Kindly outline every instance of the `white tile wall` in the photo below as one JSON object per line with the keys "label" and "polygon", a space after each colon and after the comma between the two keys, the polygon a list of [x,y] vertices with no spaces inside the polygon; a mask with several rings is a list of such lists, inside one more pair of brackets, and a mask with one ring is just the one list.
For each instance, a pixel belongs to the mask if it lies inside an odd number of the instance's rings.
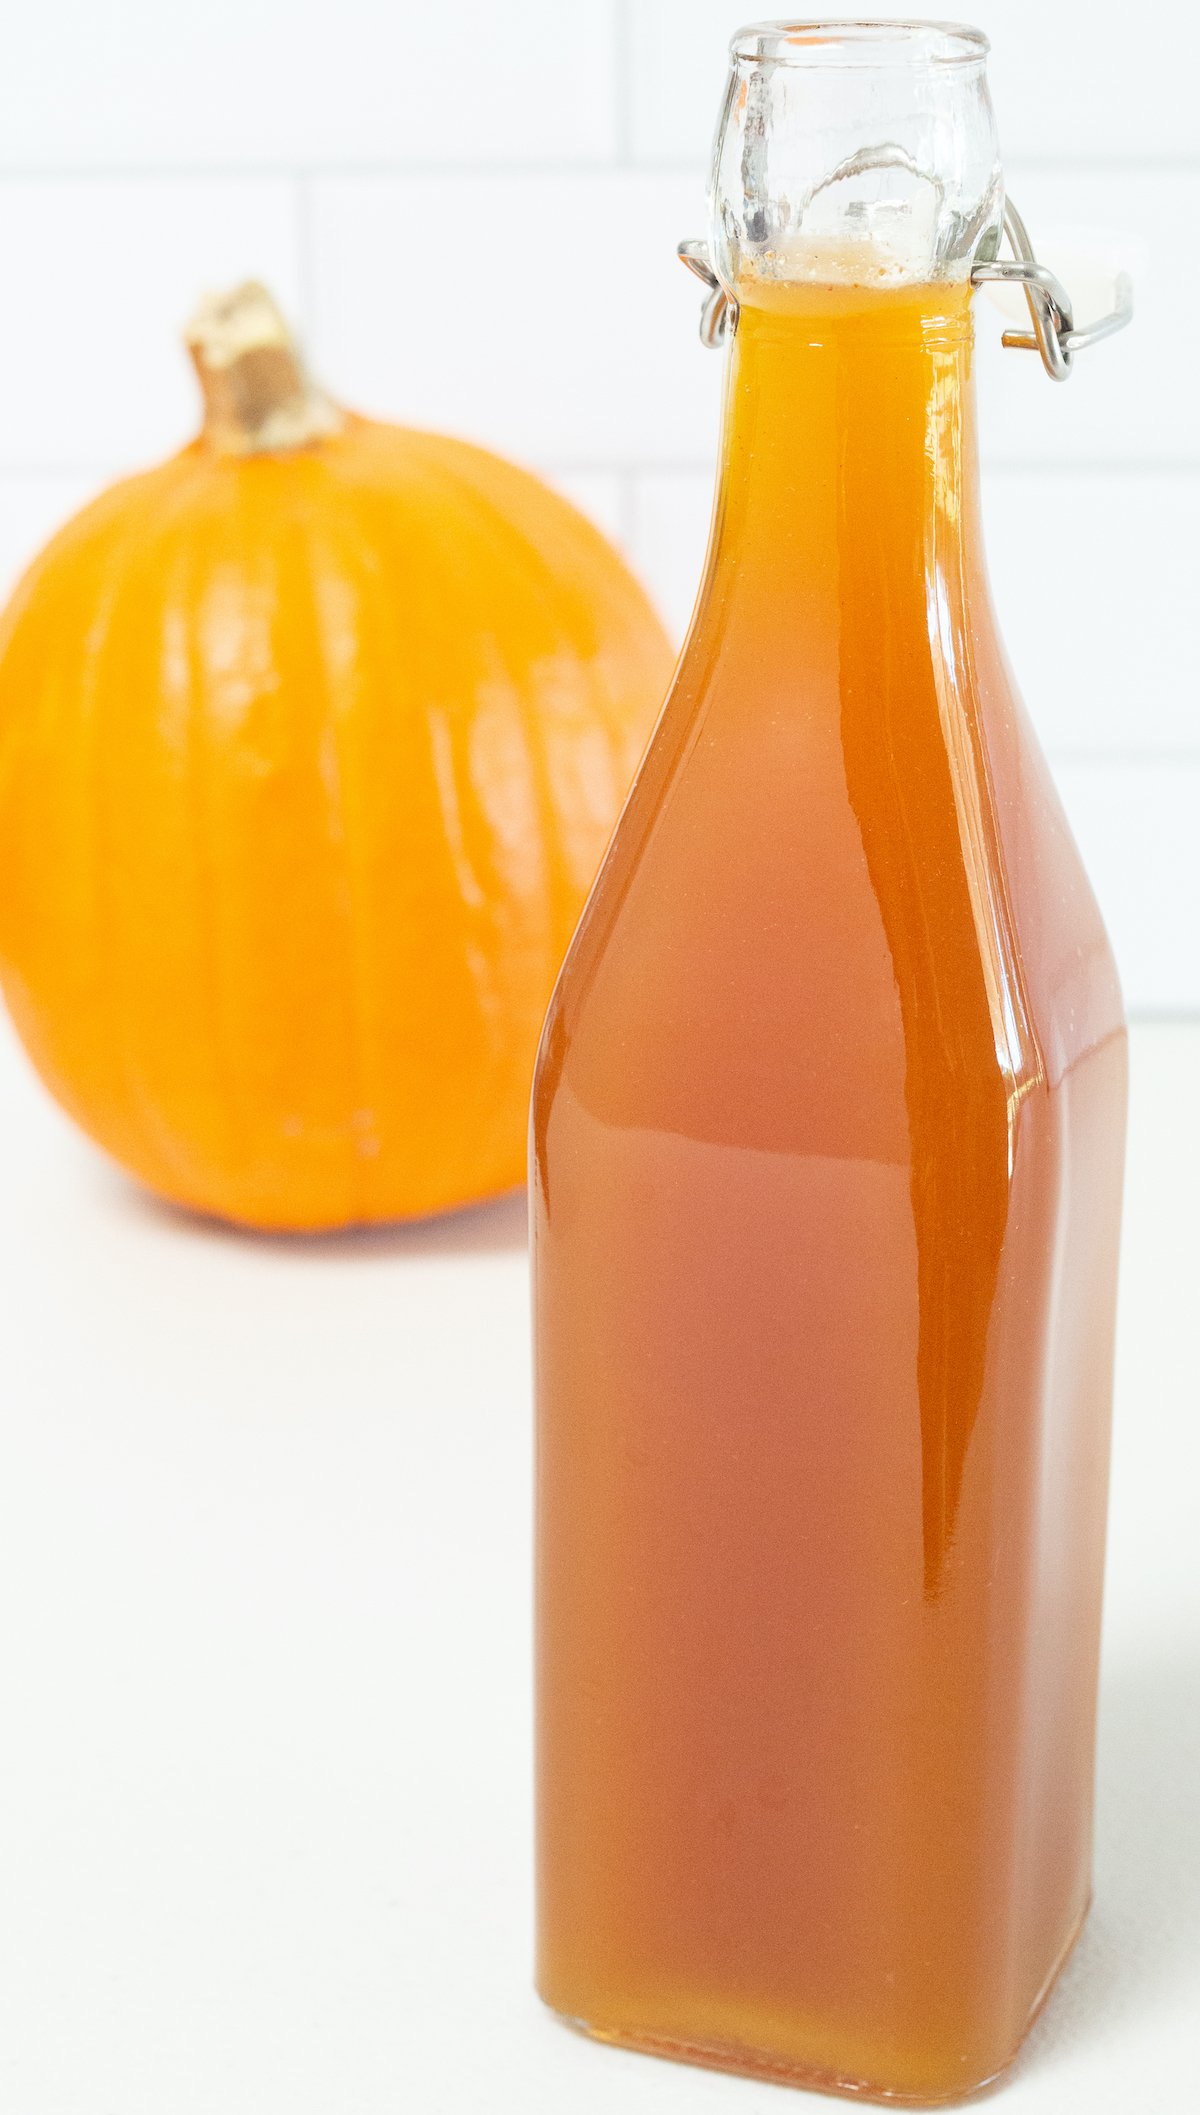
{"label": "white tile wall", "polygon": [[[1011,660],[1043,743],[1057,757],[1120,759],[1134,753],[1163,758],[1200,749],[1195,683],[1187,680],[1195,647],[1200,471],[1029,470],[992,467],[985,476],[985,516],[992,588]],[[690,616],[707,541],[712,498],[710,471],[641,472],[635,479],[630,553],[643,576],[652,583],[662,614],[678,638]]]}
{"label": "white tile wall", "polygon": [[[1126,161],[1195,157],[1197,146],[1196,76],[1200,69],[1200,14],[1188,0],[1173,0],[1141,16],[1119,0],[980,0],[964,11],[948,10],[950,17],[976,22],[991,38],[990,75],[1006,157]],[[632,0],[632,141],[638,159],[652,163],[694,160],[699,145],[707,150],[723,83],[723,46],[739,23],[789,13],[785,7],[738,10],[723,0]],[[874,9],[832,8],[829,17],[906,14],[900,5]],[[823,11],[795,9],[796,17]]]}
{"label": "white tile wall", "polygon": [[[690,610],[707,532],[721,367],[695,341],[696,293],[671,256],[677,237],[704,229],[703,175],[737,0],[446,0],[212,0],[198,15],[159,0],[41,0],[11,16],[0,88],[0,591],[59,520],[107,478],[180,444],[193,428],[195,397],[177,330],[201,290],[256,272],[302,320],[317,367],[340,394],[368,409],[469,433],[538,465],[628,548],[678,635]],[[1113,0],[992,0],[982,9],[1011,188],[1049,259],[1077,275],[1089,256],[1134,266],[1139,322],[1055,390],[1028,357],[999,351],[1000,315],[981,304],[981,408],[991,569],[1010,650],[1107,910],[1132,1007],[1144,1013],[1200,1010],[1200,721],[1193,614],[1200,566],[1200,274],[1192,258],[1200,205],[1200,8],[1166,0],[1144,24]]]}
{"label": "white tile wall", "polygon": [[1045,745],[1058,756],[1101,755],[1110,763],[1130,754],[1165,757],[1200,749],[1195,650],[1200,470],[1146,471],[1121,469],[1051,471],[992,469],[985,477],[985,518],[993,592],[1012,663]]}
{"label": "white tile wall", "polygon": [[704,359],[695,343],[696,284],[673,259],[675,241],[697,218],[696,188],[688,174],[561,170],[551,179],[534,173],[316,178],[312,189],[312,268],[316,307],[315,360],[342,392],[364,407],[462,431],[510,452],[545,464],[704,461],[708,455],[719,409],[720,362]]}
{"label": "white tile wall", "polygon": [[695,470],[641,471],[635,476],[629,552],[641,576],[648,582],[672,635],[681,640],[692,613],[707,543],[713,504],[714,478],[712,467]]}
{"label": "white tile wall", "polygon": [[0,75],[0,161],[6,168],[59,170],[352,164],[609,159],[616,146],[616,23],[607,0],[516,0],[507,7],[481,0],[209,0],[194,8],[173,0],[36,0],[7,21],[5,64]]}
{"label": "white tile wall", "polygon": [[32,556],[60,524],[92,498],[108,479],[98,473],[41,471],[27,472],[6,468],[0,476],[0,597],[5,596]]}
{"label": "white tile wall", "polygon": [[1006,322],[989,294],[979,302],[981,329],[981,436],[989,458],[1026,464],[1115,462],[1160,467],[1186,462],[1200,467],[1200,393],[1195,386],[1200,328],[1200,275],[1185,264],[1200,209],[1200,151],[1194,167],[1056,169],[1013,161],[1005,171],[1009,189],[1051,269],[1061,260],[1066,282],[1076,252],[1088,263],[1104,252],[1125,262],[1135,278],[1136,324],[1096,352],[1082,356],[1066,387],[1048,384],[1036,357],[1002,350],[999,339]]}
{"label": "white tile wall", "polygon": [[62,470],[142,463],[180,444],[195,426],[195,388],[177,333],[202,291],[254,274],[269,280],[283,303],[295,311],[301,290],[300,237],[293,185],[284,176],[180,178],[161,173],[152,179],[96,177],[0,180],[0,284],[8,313],[0,344],[0,466]]}
{"label": "white tile wall", "polygon": [[1102,905],[1120,965],[1128,1008],[1137,1014],[1196,1012],[1197,909],[1200,905],[1200,757],[1194,752],[1161,759],[1139,754],[1117,760],[1075,757],[1054,760],[1064,803]]}

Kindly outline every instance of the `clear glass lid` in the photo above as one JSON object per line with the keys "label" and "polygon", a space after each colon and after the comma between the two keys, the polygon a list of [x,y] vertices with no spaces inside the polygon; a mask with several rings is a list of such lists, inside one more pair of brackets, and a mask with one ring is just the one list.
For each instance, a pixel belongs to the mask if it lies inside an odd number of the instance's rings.
{"label": "clear glass lid", "polygon": [[995,255],[1003,212],[1003,183],[986,72],[988,38],[976,28],[940,22],[813,21],[761,23],[744,28],[731,40],[730,70],[715,143],[711,185],[713,261],[725,291],[752,303],[755,281],[818,279],[868,283],[965,279],[977,257]]}

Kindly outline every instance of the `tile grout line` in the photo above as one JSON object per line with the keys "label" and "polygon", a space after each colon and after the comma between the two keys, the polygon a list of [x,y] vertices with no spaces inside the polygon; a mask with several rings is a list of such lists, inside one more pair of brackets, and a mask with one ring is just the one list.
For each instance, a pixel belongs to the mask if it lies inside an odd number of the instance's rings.
{"label": "tile grout line", "polygon": [[985,482],[993,478],[1019,475],[1057,477],[1088,476],[1195,478],[1200,476],[1200,460],[1169,458],[1111,458],[1093,457],[1076,459],[1016,458],[990,457],[985,453],[982,460],[982,475]]}
{"label": "tile grout line", "polygon": [[[603,178],[619,167],[640,175],[694,177],[704,169],[704,154],[656,159],[633,151],[629,40],[617,36],[614,46],[617,70],[617,154],[536,158],[507,157],[331,159],[327,161],[299,161],[287,157],[265,162],[158,162],[15,165],[0,167],[0,185],[45,183],[62,185],[98,181],[253,181],[274,184],[292,177],[379,180],[476,176],[494,181],[498,177],[574,176],[589,179]],[[1011,156],[1009,168],[1022,174],[1111,174],[1118,177],[1200,175],[1200,156],[1111,156],[1088,154],[1075,156]],[[627,20],[628,0],[614,0],[614,20]]]}
{"label": "tile grout line", "polygon": [[1114,746],[1110,749],[1095,747],[1065,747],[1050,743],[1038,735],[1044,752],[1051,765],[1092,768],[1110,767],[1126,770],[1148,766],[1190,769],[1200,765],[1200,743],[1193,747],[1170,745],[1134,748]]}
{"label": "tile grout line", "polygon": [[[981,468],[984,480],[1018,477],[1065,479],[1098,477],[1200,479],[1200,460],[1095,458],[985,458]],[[568,476],[608,475],[633,478],[700,479],[712,482],[716,459],[716,436],[711,454],[668,458],[542,454],[527,450],[516,458],[538,472]],[[125,459],[46,459],[7,458],[0,452],[0,473],[11,480],[42,480],[121,475],[129,467]],[[303,292],[311,300],[312,288]],[[376,415],[388,417],[386,409]]]}
{"label": "tile grout line", "polygon": [[[1076,478],[1200,478],[1200,458],[1148,457],[1009,457],[984,455],[983,478]],[[535,470],[546,470],[569,476],[634,476],[638,478],[712,478],[717,450],[713,428],[713,445],[706,455],[562,455],[526,449],[522,458]],[[10,478],[90,478],[112,472],[112,457],[9,457],[0,451],[0,471]]]}

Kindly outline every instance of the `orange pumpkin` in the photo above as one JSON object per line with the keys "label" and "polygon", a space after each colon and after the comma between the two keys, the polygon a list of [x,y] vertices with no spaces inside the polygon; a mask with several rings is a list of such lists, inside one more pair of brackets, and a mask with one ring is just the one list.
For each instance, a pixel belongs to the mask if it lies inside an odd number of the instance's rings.
{"label": "orange pumpkin", "polygon": [[208,407],[202,436],[169,461],[110,489],[58,533],[22,581],[0,625],[0,978],[21,1038],[51,1092],[99,1144],[150,1187],[187,1206],[261,1228],[312,1229],[427,1214],[499,1193],[524,1178],[527,1099],[537,1034],[555,975],[669,674],[669,644],[641,589],[595,527],[537,479],[473,445],[340,413],[309,383],[276,309],[257,287],[204,305],[189,337]]}

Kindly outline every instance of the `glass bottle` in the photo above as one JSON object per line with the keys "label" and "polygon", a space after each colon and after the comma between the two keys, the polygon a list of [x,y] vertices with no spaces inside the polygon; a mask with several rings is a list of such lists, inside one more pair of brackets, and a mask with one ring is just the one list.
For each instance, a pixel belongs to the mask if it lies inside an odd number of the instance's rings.
{"label": "glass bottle", "polygon": [[960,2096],[1008,2064],[1077,1935],[1089,1901],[1095,1711],[1126,1066],[1122,999],[1101,918],[1006,663],[988,597],[981,537],[972,379],[971,269],[997,252],[1003,200],[981,34],[939,25],[766,25],[736,39],[713,178],[712,260],[732,317],[721,462],[709,556],[692,626],[657,730],[571,949],[544,1030],[532,1114],[538,1432],[539,1986],[550,2007],[606,2040],[771,2078],[924,2103]]}

